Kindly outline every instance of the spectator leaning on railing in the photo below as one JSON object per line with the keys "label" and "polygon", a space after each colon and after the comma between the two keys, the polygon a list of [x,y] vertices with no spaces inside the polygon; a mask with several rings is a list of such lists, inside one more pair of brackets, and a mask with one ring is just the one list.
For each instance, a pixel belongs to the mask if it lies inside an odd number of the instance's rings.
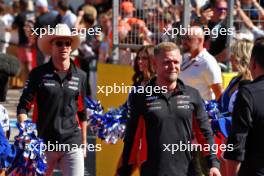
{"label": "spectator leaning on railing", "polygon": [[201,23],[207,27],[212,31],[217,31],[217,36],[212,33],[206,41],[206,43],[209,53],[213,55],[215,57],[218,62],[224,62],[226,58],[226,45],[227,35],[225,34],[223,35],[219,32],[222,30],[227,30],[226,24],[227,10],[227,1],[223,0],[216,0],[215,4],[211,4],[210,6],[202,8],[201,17]]}
{"label": "spectator leaning on railing", "polygon": [[[253,34],[255,39],[264,36],[264,23],[262,22],[260,22],[260,27],[255,25],[252,21],[246,14],[241,7],[241,5],[239,1],[237,0],[236,3],[236,7],[238,15],[242,20],[245,25]],[[254,6],[258,9],[260,16],[261,19],[264,19],[264,9],[260,6],[256,0],[253,0],[253,2]]]}

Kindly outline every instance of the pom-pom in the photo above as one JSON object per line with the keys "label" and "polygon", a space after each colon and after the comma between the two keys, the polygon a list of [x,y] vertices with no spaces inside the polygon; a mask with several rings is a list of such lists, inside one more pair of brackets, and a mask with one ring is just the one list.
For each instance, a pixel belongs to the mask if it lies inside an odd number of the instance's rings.
{"label": "pom-pom", "polygon": [[232,118],[230,117],[228,112],[222,112],[221,113],[219,104],[214,100],[210,100],[212,101],[205,101],[205,106],[206,112],[207,112],[210,119],[212,119],[211,122],[211,127],[214,133],[214,134],[218,136],[219,131],[225,138],[227,138],[229,133],[231,129],[232,120],[231,120]]}
{"label": "pom-pom", "polygon": [[15,137],[15,141],[14,145],[16,148],[16,152],[17,154],[12,165],[13,166],[8,169],[8,174],[15,175],[23,176],[32,175],[44,175],[47,166],[46,157],[44,151],[44,144],[43,140],[37,137],[36,132],[37,134],[36,126],[35,124],[28,120],[20,124],[18,123],[17,122],[17,127],[19,130],[19,134]]}
{"label": "pom-pom", "polygon": [[123,139],[126,127],[126,124],[128,116],[128,109],[126,105],[126,104],[122,106],[117,109],[112,108],[107,112],[103,115],[103,109],[99,102],[89,99],[91,98],[86,98],[86,104],[88,115],[88,121],[91,129],[99,138],[103,140],[107,143],[115,144],[118,140]]}

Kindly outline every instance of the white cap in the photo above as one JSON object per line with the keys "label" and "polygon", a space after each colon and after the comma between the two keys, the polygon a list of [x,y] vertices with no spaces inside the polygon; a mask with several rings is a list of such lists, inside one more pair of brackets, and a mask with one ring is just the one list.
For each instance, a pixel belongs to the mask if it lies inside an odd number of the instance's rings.
{"label": "white cap", "polygon": [[48,7],[48,3],[47,0],[36,0],[36,6],[41,7]]}

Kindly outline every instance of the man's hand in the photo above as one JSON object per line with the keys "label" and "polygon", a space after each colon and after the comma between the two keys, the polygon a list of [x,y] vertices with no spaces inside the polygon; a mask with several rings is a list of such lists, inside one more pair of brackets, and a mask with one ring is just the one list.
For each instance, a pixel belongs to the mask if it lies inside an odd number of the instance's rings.
{"label": "man's hand", "polygon": [[214,167],[213,167],[210,169],[209,176],[221,176],[221,174],[218,168]]}

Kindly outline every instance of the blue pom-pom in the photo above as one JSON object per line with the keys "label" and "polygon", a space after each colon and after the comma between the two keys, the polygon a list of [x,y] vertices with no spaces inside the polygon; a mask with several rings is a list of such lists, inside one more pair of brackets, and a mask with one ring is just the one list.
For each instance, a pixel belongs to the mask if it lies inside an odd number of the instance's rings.
{"label": "blue pom-pom", "polygon": [[31,175],[44,175],[47,167],[46,157],[44,151],[42,147],[44,144],[43,140],[37,137],[37,135],[36,124],[33,123],[29,120],[26,121],[20,124],[18,123],[16,124],[19,131],[19,135],[15,136],[15,141],[14,145],[16,148],[16,152],[17,154],[12,164],[12,165],[13,166],[8,169],[7,173],[11,175],[18,175],[22,176]]}
{"label": "blue pom-pom", "polygon": [[91,98],[86,98],[86,106],[87,108],[89,125],[91,129],[99,138],[103,140],[107,143],[115,144],[118,140],[123,139],[125,131],[128,114],[127,116],[128,109],[126,105],[126,104],[122,106],[117,109],[112,108],[107,112],[103,115],[103,109],[99,102],[89,99]]}
{"label": "blue pom-pom", "polygon": [[212,101],[206,101],[204,102],[205,106],[205,109],[208,114],[209,118],[211,118],[211,127],[215,135],[218,135],[218,131],[219,132],[226,138],[227,138],[231,128],[231,117],[228,115],[231,115],[227,112],[221,112],[220,109],[220,105],[214,100],[210,100]]}
{"label": "blue pom-pom", "polygon": [[16,154],[16,151],[14,146],[9,144],[8,140],[6,138],[3,130],[1,126],[0,127],[0,169],[2,169],[7,168],[11,166]]}

